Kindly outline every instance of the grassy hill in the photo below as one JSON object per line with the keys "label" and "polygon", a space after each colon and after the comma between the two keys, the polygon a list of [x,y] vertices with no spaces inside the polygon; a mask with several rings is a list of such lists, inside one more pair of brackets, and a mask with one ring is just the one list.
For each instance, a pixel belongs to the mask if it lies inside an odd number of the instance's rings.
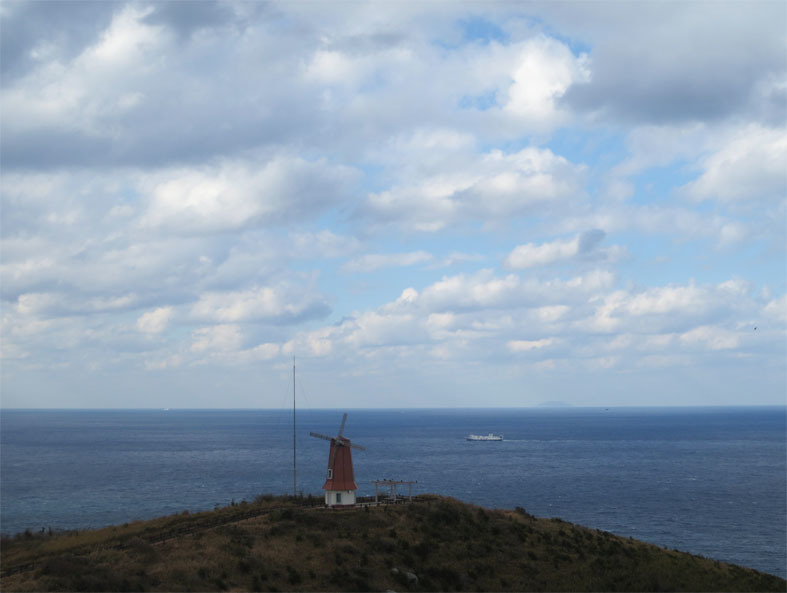
{"label": "grassy hill", "polygon": [[787,581],[774,576],[551,519],[538,519],[522,511],[488,510],[443,497],[422,496],[412,504],[337,511],[307,506],[311,500],[267,497],[209,512],[179,515],[96,530],[58,534],[23,535],[2,539],[0,590],[4,591],[345,591],[787,591]]}

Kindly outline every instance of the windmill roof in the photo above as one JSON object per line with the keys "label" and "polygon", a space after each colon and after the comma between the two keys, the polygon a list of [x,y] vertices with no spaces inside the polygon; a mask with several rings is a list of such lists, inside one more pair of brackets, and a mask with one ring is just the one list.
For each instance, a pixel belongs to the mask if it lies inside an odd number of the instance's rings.
{"label": "windmill roof", "polygon": [[[323,486],[324,490],[344,491],[349,490],[358,490],[354,478],[351,449],[349,446],[340,445],[336,445],[336,439],[332,439],[330,455],[334,455],[334,449],[336,449],[333,467],[333,477],[326,480]],[[349,439],[341,439],[348,445],[350,443]]]}

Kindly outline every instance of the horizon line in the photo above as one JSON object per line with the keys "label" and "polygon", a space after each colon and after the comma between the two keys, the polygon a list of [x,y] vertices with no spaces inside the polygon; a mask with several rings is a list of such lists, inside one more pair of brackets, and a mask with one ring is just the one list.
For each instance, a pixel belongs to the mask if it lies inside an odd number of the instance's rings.
{"label": "horizon line", "polygon": [[[602,404],[540,404],[516,406],[435,406],[379,407],[313,407],[299,408],[303,411],[325,411],[344,410],[367,411],[404,410],[446,410],[543,409],[619,409],[642,408],[658,409],[717,408],[787,408],[787,403],[764,403],[760,404],[630,404],[623,405],[615,404],[608,405]],[[120,407],[5,407],[0,405],[0,411],[152,411],[248,411],[252,410],[263,411],[292,411],[292,407]]]}

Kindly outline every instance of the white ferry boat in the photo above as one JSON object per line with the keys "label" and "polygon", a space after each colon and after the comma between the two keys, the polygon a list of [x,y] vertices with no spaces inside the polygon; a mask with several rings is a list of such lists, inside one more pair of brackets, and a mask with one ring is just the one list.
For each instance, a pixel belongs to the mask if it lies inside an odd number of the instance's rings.
{"label": "white ferry boat", "polygon": [[487,434],[489,435],[481,435],[471,434],[466,437],[466,440],[471,441],[503,441],[503,435],[496,435],[492,433]]}

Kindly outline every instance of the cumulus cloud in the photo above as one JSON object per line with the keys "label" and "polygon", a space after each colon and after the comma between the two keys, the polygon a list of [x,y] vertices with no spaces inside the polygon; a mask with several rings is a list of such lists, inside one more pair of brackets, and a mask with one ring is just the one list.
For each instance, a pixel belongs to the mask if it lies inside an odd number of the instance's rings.
{"label": "cumulus cloud", "polygon": [[[100,34],[86,35],[74,51],[65,52],[62,44],[30,65],[4,91],[5,122],[2,155],[4,162],[25,166],[174,164],[242,153],[249,149],[280,146],[297,134],[309,144],[325,151],[357,151],[357,143],[375,142],[404,128],[439,122],[511,137],[512,131],[549,130],[567,118],[554,103],[572,82],[584,78],[583,59],[554,37],[539,35],[504,45],[472,46],[447,53],[433,42],[426,17],[417,10],[392,10],[391,26],[382,28],[376,17],[355,10],[333,28],[326,24],[344,12],[340,9],[320,23],[316,7],[305,13],[293,5],[261,6],[206,3],[186,14],[176,7],[139,4],[118,5],[100,16],[112,18]],[[468,118],[462,99],[480,94],[500,94],[501,104]],[[10,11],[4,30],[14,30],[24,11]],[[56,28],[50,25],[52,36],[74,24],[70,17]],[[203,76],[204,69],[222,63],[216,78]],[[368,30],[346,25],[368,17]],[[291,22],[300,34],[292,36],[282,22]]]}
{"label": "cumulus cloud", "polygon": [[607,234],[599,229],[593,229],[568,240],[561,240],[540,244],[529,243],[518,246],[505,258],[505,266],[514,269],[521,269],[575,259],[582,259],[596,261],[601,260],[614,261],[622,256],[624,250],[617,246],[605,249],[599,247]]}
{"label": "cumulus cloud", "polygon": [[[495,278],[488,273],[472,278],[458,276],[435,283],[419,291],[408,288],[396,299],[372,311],[358,311],[335,325],[299,334],[286,348],[311,356],[383,361],[403,365],[428,360],[474,364],[511,355],[524,358],[533,372],[552,372],[562,369],[588,370],[657,368],[695,364],[720,356],[737,356],[752,344],[738,323],[739,317],[755,314],[759,306],[746,282],[731,280],[715,285],[673,285],[644,290],[617,290],[605,283],[589,283],[582,295],[553,289],[579,285],[576,279],[539,282],[540,291],[549,291],[556,304],[544,305],[522,298],[526,284],[512,275],[505,278]],[[472,309],[468,304],[468,291],[472,294]],[[447,284],[457,288],[446,293]]]}
{"label": "cumulus cloud", "polygon": [[487,153],[470,163],[460,161],[461,168],[455,163],[446,163],[443,169],[422,177],[414,183],[370,195],[363,213],[376,223],[395,223],[417,231],[435,232],[451,224],[480,218],[489,221],[501,221],[530,212],[539,207],[550,208],[577,198],[580,193],[584,167],[575,165],[546,149],[526,148],[516,153],[506,154],[498,150]]}
{"label": "cumulus cloud", "polygon": [[265,321],[275,323],[295,323],[305,319],[325,317],[331,309],[321,294],[315,293],[303,292],[301,287],[289,284],[280,284],[275,286],[261,286],[239,291],[205,292],[191,308],[190,315],[195,319],[220,322]]}
{"label": "cumulus cloud", "polygon": [[699,313],[707,305],[706,290],[692,284],[687,286],[673,286],[650,289],[629,299],[626,305],[627,311],[636,316],[652,314],[659,314],[672,313],[680,311],[687,311],[691,313]]}
{"label": "cumulus cloud", "polygon": [[301,159],[279,158],[255,167],[250,164],[226,164],[206,171],[190,169],[169,173],[162,179],[147,184],[152,197],[149,207],[141,219],[141,225],[194,233],[216,232],[239,229],[254,223],[275,223],[315,216],[329,207],[340,204],[353,174],[348,167],[332,166],[323,161],[311,163]]}
{"label": "cumulus cloud", "polygon": [[510,253],[505,262],[508,267],[516,269],[548,264],[553,262],[570,258],[574,256],[578,253],[578,239],[567,241],[557,241],[538,245],[531,243],[518,246]]}
{"label": "cumulus cloud", "polygon": [[[223,29],[220,35],[182,35],[161,12],[169,12],[153,5],[133,3],[114,6],[109,25],[76,55],[53,54],[37,63],[3,90],[6,119],[2,152],[4,162],[23,166],[120,165],[171,164],[229,154],[254,146],[275,143],[284,132],[282,113],[287,113],[287,92],[293,88],[276,85],[276,72],[252,67],[273,48],[297,47],[274,34],[243,36],[244,27]],[[223,70],[221,84],[203,77],[206,55],[219,62],[236,64],[232,69]],[[289,99],[290,112],[300,112],[292,122],[310,120],[307,100],[299,107],[293,97]],[[297,72],[298,52],[277,51],[277,61],[291,54],[290,70]],[[68,18],[51,32],[55,37],[72,23]],[[16,21],[14,13],[4,30],[13,29]],[[258,83],[267,87],[265,94],[259,90]]]}
{"label": "cumulus cloud", "polygon": [[730,141],[704,160],[702,164],[704,170],[699,178],[685,186],[685,191],[693,198],[700,200],[713,199],[725,202],[730,201],[752,202],[784,200],[787,195],[787,129],[776,129],[764,128],[758,125],[752,125],[738,131]]}
{"label": "cumulus cloud", "polygon": [[616,290],[605,295],[594,304],[595,310],[592,316],[580,321],[578,325],[591,331],[612,332],[633,332],[649,334],[684,332],[700,324],[709,325],[709,322],[725,319],[729,322],[741,315],[751,316],[757,308],[756,302],[750,294],[750,288],[738,281],[729,281],[714,285],[698,285],[693,282],[683,285],[668,285],[633,291]]}
{"label": "cumulus cloud", "polygon": [[[4,141],[4,156],[11,162],[30,159],[41,161],[55,155],[43,153],[37,156],[29,152],[36,135],[42,132],[70,137],[75,143],[74,151],[69,155],[64,146],[48,146],[47,150],[60,149],[60,158],[69,161],[78,156],[82,148],[94,151],[98,149],[111,150],[110,140],[114,134],[106,119],[107,114],[117,115],[134,106],[135,91],[130,88],[135,78],[129,75],[152,53],[162,50],[164,41],[154,27],[147,26],[140,21],[149,11],[140,5],[127,5],[114,13],[111,22],[96,41],[69,62],[63,63],[55,54],[3,92],[6,114],[11,117],[5,120],[9,137],[19,143],[10,149]],[[122,71],[127,74],[125,80],[118,74]],[[119,84],[106,84],[114,80]]]}
{"label": "cumulus cloud", "polygon": [[587,81],[590,77],[586,55],[575,56],[567,46],[553,38],[541,35],[524,43],[517,58],[516,66],[511,75],[512,82],[507,91],[503,107],[504,111],[533,122],[554,122],[558,116],[556,103],[572,85]]}
{"label": "cumulus cloud", "polygon": [[546,281],[540,281],[533,279],[525,279],[515,274],[498,277],[490,270],[484,270],[476,274],[469,276],[463,274],[444,278],[427,287],[422,293],[421,297],[434,311],[447,310],[474,310],[478,309],[540,305],[559,303],[562,298],[571,301],[580,299],[601,289],[611,287],[614,281],[614,275],[606,271],[596,270],[566,280],[558,278]]}
{"label": "cumulus cloud", "polygon": [[147,312],[140,316],[137,321],[137,327],[141,332],[154,334],[158,334],[165,330],[169,322],[173,315],[174,311],[173,307],[159,307],[155,309]]}

